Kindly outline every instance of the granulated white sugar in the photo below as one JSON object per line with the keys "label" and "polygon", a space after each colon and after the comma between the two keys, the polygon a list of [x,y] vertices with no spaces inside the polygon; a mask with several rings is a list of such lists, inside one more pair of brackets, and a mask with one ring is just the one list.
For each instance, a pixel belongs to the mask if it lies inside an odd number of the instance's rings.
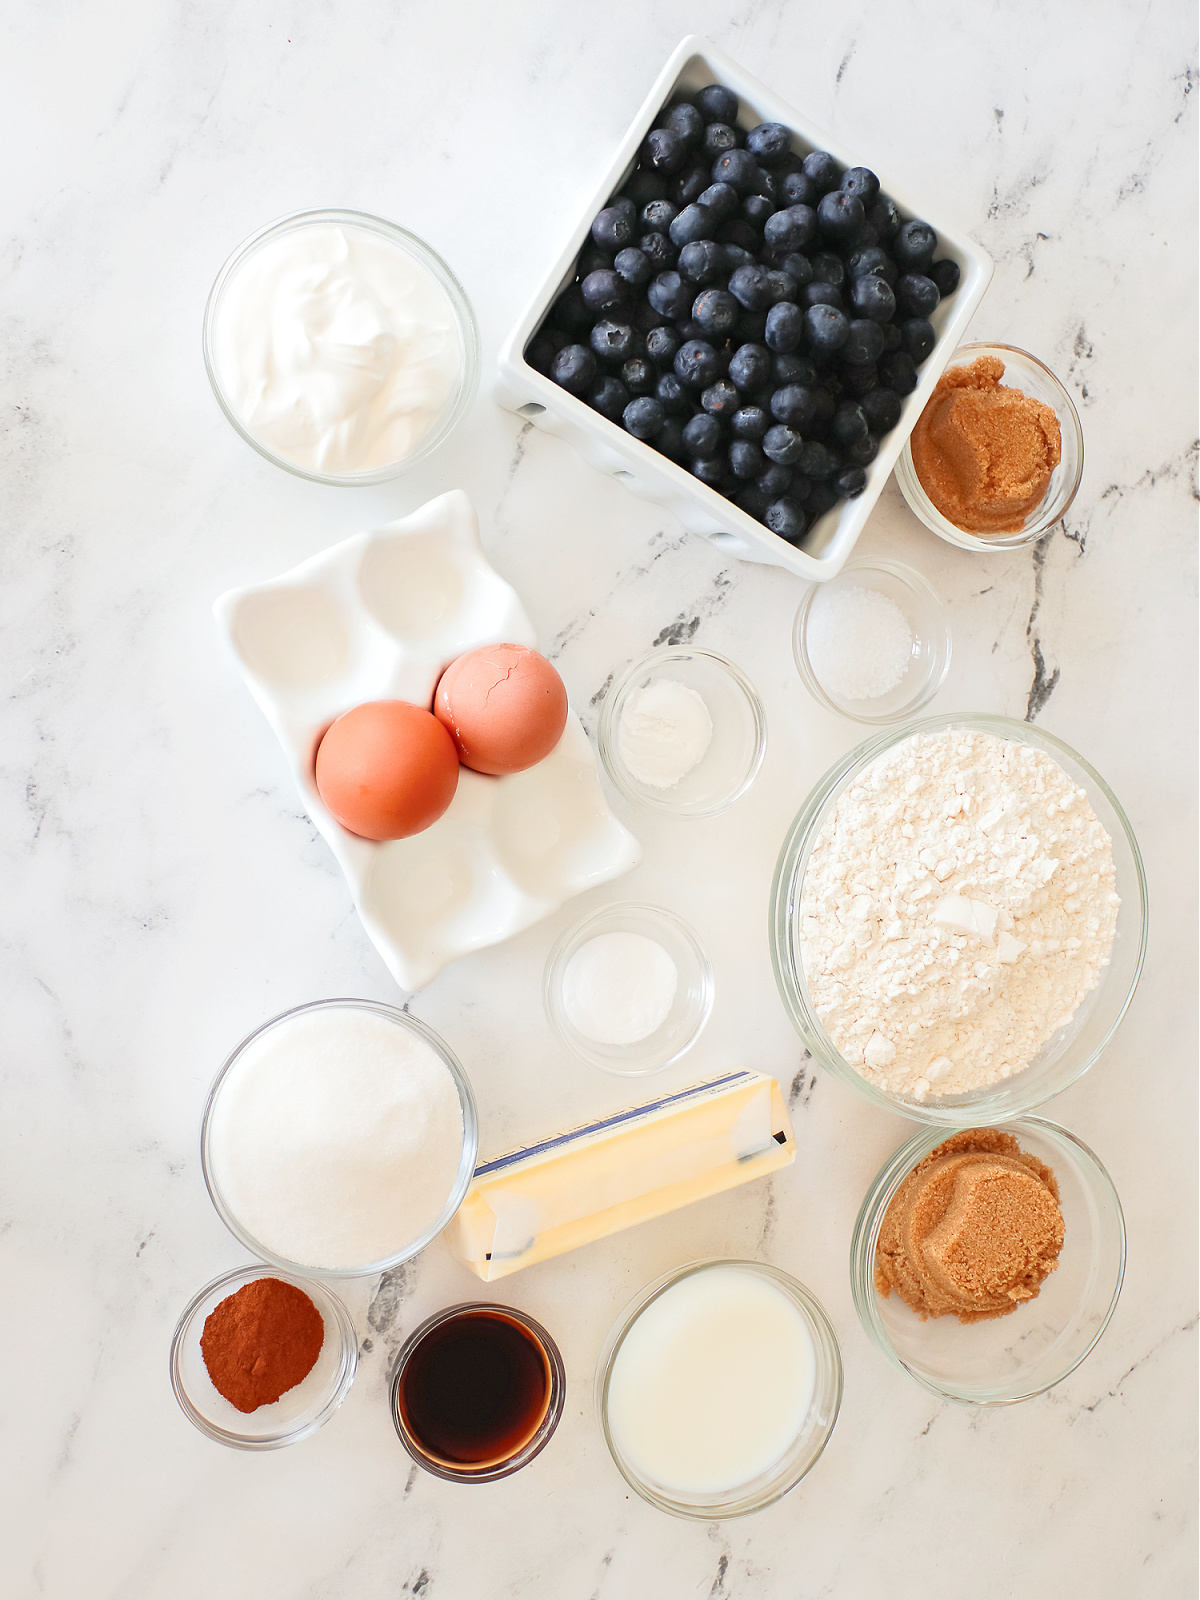
{"label": "granulated white sugar", "polygon": [[880,698],[899,685],[912,659],[913,634],[897,602],[878,591],[856,586],[823,588],[812,601],[806,627],[806,645],[812,669],[825,691],[837,699],[857,701]]}

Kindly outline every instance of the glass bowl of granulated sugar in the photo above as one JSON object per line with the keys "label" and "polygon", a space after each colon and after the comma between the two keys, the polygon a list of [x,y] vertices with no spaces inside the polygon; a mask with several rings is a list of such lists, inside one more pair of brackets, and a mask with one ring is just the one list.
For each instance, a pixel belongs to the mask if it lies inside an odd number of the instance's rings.
{"label": "glass bowl of granulated sugar", "polygon": [[1091,1067],[1112,1039],[1137,986],[1147,943],[1147,893],[1142,857],[1127,818],[1105,780],[1068,745],[1036,726],[995,715],[958,714],[910,722],[872,737],[840,760],[813,789],[784,840],[772,889],[769,933],[777,984],[793,1025],[818,1063],[875,1103],[929,1123],[961,1127],[1015,1118],[1059,1093]]}

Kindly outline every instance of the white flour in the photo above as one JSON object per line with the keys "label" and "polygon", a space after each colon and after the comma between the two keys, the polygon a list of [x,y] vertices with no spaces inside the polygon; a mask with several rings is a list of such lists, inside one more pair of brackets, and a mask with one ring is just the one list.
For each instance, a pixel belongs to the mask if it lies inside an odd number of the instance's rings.
{"label": "white flour", "polygon": [[1055,761],[1034,746],[978,732],[953,731],[911,737],[875,761],[839,799],[811,852],[802,889],[799,948],[810,998],[833,1044],[864,1078],[893,1093],[915,1096],[958,1094],[993,1084],[1028,1065],[1044,1043],[1071,1018],[1109,961],[1119,905],[1110,839],[1080,789]]}

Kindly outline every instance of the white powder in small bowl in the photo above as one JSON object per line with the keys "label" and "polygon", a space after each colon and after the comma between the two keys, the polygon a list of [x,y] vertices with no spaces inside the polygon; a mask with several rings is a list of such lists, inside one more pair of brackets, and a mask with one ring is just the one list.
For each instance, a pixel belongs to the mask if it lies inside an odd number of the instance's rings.
{"label": "white powder in small bowl", "polygon": [[912,659],[913,635],[902,610],[891,598],[877,591],[855,586],[822,589],[814,599],[807,619],[806,638],[808,657],[816,677],[829,695],[841,700],[856,701],[878,699],[900,685]]}
{"label": "white powder in small bowl", "polygon": [[672,789],[705,758],[713,736],[712,718],[701,694],[674,679],[663,678],[629,692],[622,707],[618,735],[618,747],[621,760],[636,781],[658,790]]}
{"label": "white powder in small bowl", "polygon": [[210,1173],[227,1207],[250,1236],[281,1259],[316,1269],[353,1269],[391,1258],[427,1234],[448,1202],[462,1156],[464,1125],[457,1085],[445,1063],[426,1041],[381,1014],[348,1006],[329,1006],[293,1016],[257,1036],[242,1052],[223,1079],[212,1112],[209,1134]]}
{"label": "white powder in small bowl", "polygon": [[668,952],[653,939],[631,932],[611,932],[596,936],[578,949],[567,964],[562,981],[563,1006],[570,1023],[581,1035],[597,1043],[622,1046],[635,1044],[655,1033],[669,1015],[678,988],[678,969]]}

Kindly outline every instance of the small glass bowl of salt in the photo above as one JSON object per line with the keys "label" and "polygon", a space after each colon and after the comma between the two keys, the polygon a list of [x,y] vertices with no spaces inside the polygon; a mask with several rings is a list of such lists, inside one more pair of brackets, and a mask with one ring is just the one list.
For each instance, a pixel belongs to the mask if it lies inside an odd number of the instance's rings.
{"label": "small glass bowl of salt", "polygon": [[951,661],[951,634],[941,601],[926,579],[917,570],[892,560],[850,562],[835,579],[811,586],[797,613],[793,630],[793,652],[801,678],[814,698],[839,714],[864,724],[885,725],[909,718],[926,705],[943,685]]}
{"label": "small glass bowl of salt", "polygon": [[670,911],[647,904],[621,903],[608,906],[572,926],[551,951],[544,974],[543,995],[547,1016],[556,1035],[575,1055],[595,1066],[622,1076],[648,1075],[676,1061],[695,1043],[709,1018],[714,996],[713,972],[707,953],[690,926]]}

